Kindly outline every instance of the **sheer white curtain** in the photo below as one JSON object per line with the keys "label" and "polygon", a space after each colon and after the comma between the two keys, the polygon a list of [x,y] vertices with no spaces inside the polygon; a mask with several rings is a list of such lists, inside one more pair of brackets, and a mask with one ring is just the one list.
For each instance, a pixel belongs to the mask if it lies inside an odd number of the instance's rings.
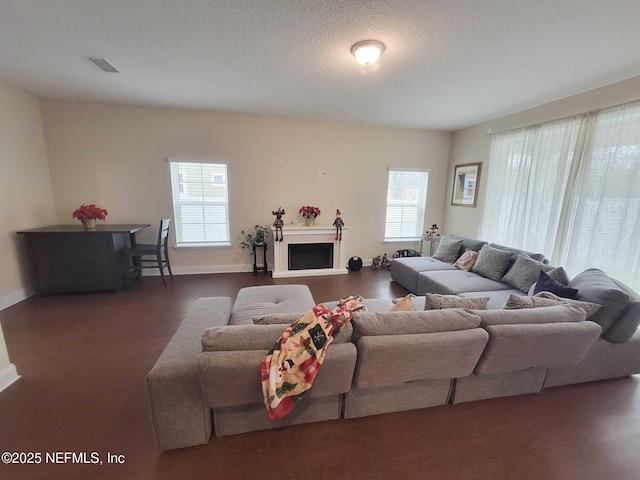
{"label": "sheer white curtain", "polygon": [[558,263],[564,265],[567,270],[576,273],[591,267],[599,268],[635,289],[640,289],[640,104],[627,108],[601,112],[597,115],[588,147],[585,153],[578,182],[580,187],[575,197],[575,205],[572,216],[565,223],[571,227],[563,234],[563,246],[558,253]]}
{"label": "sheer white curtain", "polygon": [[493,136],[488,176],[488,186],[484,213],[481,230],[481,238],[491,241],[532,251],[543,252],[549,257],[553,249],[561,211],[559,207],[564,199],[573,157],[585,119],[577,118],[572,120],[524,129],[514,132]]}
{"label": "sheer white curtain", "polygon": [[486,203],[481,230],[481,238],[532,251],[542,252],[550,258],[552,264],[563,265],[572,276],[589,267],[599,268],[635,289],[640,289],[640,102],[569,119],[496,135],[492,139]]}

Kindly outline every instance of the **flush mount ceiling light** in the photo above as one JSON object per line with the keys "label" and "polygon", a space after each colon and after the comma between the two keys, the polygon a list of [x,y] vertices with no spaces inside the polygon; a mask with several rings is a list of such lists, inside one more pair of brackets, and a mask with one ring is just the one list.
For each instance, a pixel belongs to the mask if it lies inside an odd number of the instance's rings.
{"label": "flush mount ceiling light", "polygon": [[376,62],[385,49],[385,45],[381,42],[376,40],[366,40],[358,42],[351,47],[351,52],[359,63],[365,65],[369,65]]}

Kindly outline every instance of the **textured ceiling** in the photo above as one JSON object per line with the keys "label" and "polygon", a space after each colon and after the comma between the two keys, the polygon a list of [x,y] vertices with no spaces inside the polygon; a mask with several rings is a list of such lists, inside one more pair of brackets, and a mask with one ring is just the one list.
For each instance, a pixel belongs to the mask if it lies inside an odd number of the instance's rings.
{"label": "textured ceiling", "polygon": [[[0,82],[43,97],[186,107],[335,121],[454,130],[621,80],[640,75],[640,0],[188,0],[0,0]],[[349,50],[354,42],[371,38],[383,41],[387,49],[377,64],[366,68],[356,63]],[[122,73],[104,74],[84,56],[106,56]]]}

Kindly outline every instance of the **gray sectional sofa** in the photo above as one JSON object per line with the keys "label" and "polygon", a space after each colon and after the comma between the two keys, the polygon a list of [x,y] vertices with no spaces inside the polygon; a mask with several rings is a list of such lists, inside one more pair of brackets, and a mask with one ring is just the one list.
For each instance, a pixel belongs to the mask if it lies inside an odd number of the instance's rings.
{"label": "gray sectional sofa", "polygon": [[[389,312],[394,302],[386,299],[364,300],[369,312],[357,313],[328,349],[325,361],[311,390],[288,416],[278,421],[269,421],[263,402],[260,378],[260,363],[267,350],[277,341],[287,325],[253,325],[253,318],[274,313],[303,313],[317,303],[305,285],[246,287],[239,292],[233,307],[229,298],[202,298],[197,301],[146,378],[146,383],[155,438],[158,448],[163,451],[208,443],[213,432],[216,437],[288,425],[343,418],[351,418],[503,396],[540,392],[547,387],[640,374],[640,333],[621,343],[614,343],[602,338],[603,327],[586,319],[585,311],[573,304],[521,310],[422,310],[425,297],[414,297],[415,312]],[[634,299],[631,309],[638,314],[640,299]],[[331,309],[338,302],[327,302]]]}
{"label": "gray sectional sofa", "polygon": [[[481,296],[490,296],[489,309],[500,308],[511,294],[525,295],[525,293],[504,282],[487,278],[480,274],[473,271],[466,272],[458,269],[453,264],[442,261],[432,257],[408,257],[394,259],[390,265],[392,280],[416,295],[423,295],[427,292],[431,293],[474,297]],[[497,249],[512,252],[512,265],[515,261],[519,252],[523,252],[533,259],[543,263],[549,263],[543,254],[524,251],[496,244],[452,234],[448,238],[460,241],[459,253],[462,254],[467,248],[479,252],[484,245],[488,245]]]}

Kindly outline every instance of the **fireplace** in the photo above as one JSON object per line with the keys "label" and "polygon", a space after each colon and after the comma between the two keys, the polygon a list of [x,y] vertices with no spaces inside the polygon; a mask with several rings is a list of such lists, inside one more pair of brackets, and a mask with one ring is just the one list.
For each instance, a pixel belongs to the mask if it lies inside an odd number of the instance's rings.
{"label": "fireplace", "polygon": [[[284,225],[283,230],[283,241],[274,241],[274,257],[273,278],[296,277],[326,275],[347,274],[346,240],[349,228],[343,227],[342,240],[335,240],[336,232],[334,227],[328,226],[319,226],[309,227],[302,225]],[[271,231],[276,232],[273,226]]]}
{"label": "fireplace", "polygon": [[307,244],[288,244],[288,270],[322,269],[333,268],[333,243],[311,243]]}

